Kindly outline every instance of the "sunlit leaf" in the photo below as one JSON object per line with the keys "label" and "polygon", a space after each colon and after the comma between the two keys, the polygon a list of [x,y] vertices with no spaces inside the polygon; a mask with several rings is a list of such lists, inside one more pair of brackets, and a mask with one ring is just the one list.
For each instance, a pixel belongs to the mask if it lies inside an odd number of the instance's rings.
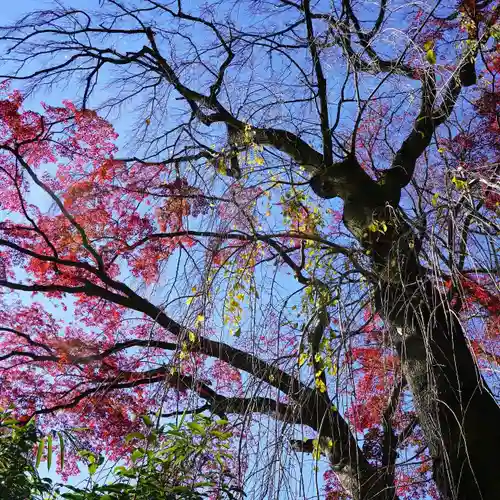
{"label": "sunlit leaf", "polygon": [[64,469],[65,449],[64,439],[62,433],[58,433],[59,439],[59,447],[60,467],[62,471]]}
{"label": "sunlit leaf", "polygon": [[50,470],[52,461],[53,443],[53,438],[52,433],[49,433],[47,437],[47,469]]}
{"label": "sunlit leaf", "polygon": [[133,440],[136,439],[142,440],[145,439],[145,435],[139,432],[131,432],[133,433],[129,433],[125,438],[125,442],[128,443]]}
{"label": "sunlit leaf", "polygon": [[142,415],[141,418],[145,425],[149,427],[153,427],[154,424],[153,423],[152,419],[147,415]]}
{"label": "sunlit leaf", "polygon": [[39,442],[38,447],[36,458],[36,467],[38,468],[41,462],[41,461],[43,454],[45,443],[45,438],[41,438]]}
{"label": "sunlit leaf", "polygon": [[194,432],[199,434],[203,434],[205,432],[205,428],[200,424],[196,422],[188,422],[186,425]]}
{"label": "sunlit leaf", "polygon": [[436,57],[435,53],[433,49],[431,49],[426,52],[426,59],[429,63],[433,65],[436,64]]}

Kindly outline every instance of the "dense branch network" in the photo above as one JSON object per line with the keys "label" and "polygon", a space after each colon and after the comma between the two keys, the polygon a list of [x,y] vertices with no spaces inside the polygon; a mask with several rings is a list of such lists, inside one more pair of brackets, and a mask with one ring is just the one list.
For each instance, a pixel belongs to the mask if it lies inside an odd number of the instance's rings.
{"label": "dense branch network", "polygon": [[[155,384],[196,396],[193,412],[209,411],[217,415],[261,413],[292,426],[304,424],[317,433],[317,440],[291,441],[295,450],[325,455],[344,489],[356,499],[396,498],[399,451],[411,437],[423,433],[434,468],[434,479],[444,498],[475,493],[474,475],[485,492],[495,491],[496,484],[480,455],[479,439],[467,439],[482,413],[489,413],[492,447],[498,434],[493,421],[499,409],[489,392],[475,390],[483,383],[469,349],[465,326],[456,317],[464,301],[451,295],[461,285],[474,289],[464,270],[471,225],[480,223],[484,247],[496,226],[483,215],[474,197],[478,180],[467,183],[455,175],[450,182],[462,192],[456,210],[466,214],[456,262],[453,256],[457,232],[450,221],[449,241],[429,246],[429,223],[422,205],[437,219],[444,209],[428,190],[433,146],[443,142],[439,130],[453,118],[465,89],[476,84],[476,59],[490,49],[496,15],[489,2],[477,2],[473,13],[460,6],[463,29],[450,14],[442,18],[440,2],[429,7],[397,41],[387,35],[401,23],[395,7],[383,0],[367,23],[359,6],[349,0],[326,6],[285,0],[270,3],[284,19],[268,25],[264,7],[261,21],[245,25],[240,18],[222,21],[209,8],[196,13],[185,5],[143,0],[140,8],[109,0],[102,14],[62,8],[31,14],[1,31],[6,50],[4,78],[29,84],[28,93],[66,81],[78,81],[84,87],[79,107],[47,108],[45,115],[22,115],[17,97],[8,96],[1,111],[5,129],[0,170],[12,186],[12,208],[26,220],[1,223],[0,248],[29,261],[35,280],[18,280],[15,273],[0,270],[0,286],[5,290],[93,300],[139,314],[171,336],[166,340],[133,337],[81,352],[66,352],[11,325],[0,325],[0,330],[21,344],[0,356],[1,362],[66,365],[82,373],[89,367],[99,367],[96,375],[61,393],[61,401],[32,411],[42,415],[76,407],[97,396]],[[300,339],[288,365],[275,353],[268,359],[227,342],[214,340],[196,323],[179,321],[121,276],[120,266],[130,266],[139,277],[146,276],[144,260],[155,270],[163,252],[170,256],[184,251],[207,291],[231,258],[241,270],[271,263],[286,268],[306,295],[305,322],[298,328]],[[337,356],[350,362],[353,383],[370,385],[385,369],[389,382],[377,402],[379,422],[365,434],[363,447],[359,446],[360,404],[347,416],[336,407]],[[269,395],[228,395],[179,367],[188,356],[205,356],[246,374]],[[138,109],[134,122],[136,152],[118,158],[115,147],[99,136],[98,129],[114,134],[93,112],[103,80],[119,86],[117,92],[105,99],[99,110]],[[348,330],[358,322],[355,305],[364,302],[363,291],[348,297],[351,283],[367,281],[374,315],[357,332],[367,336],[367,345],[347,350]],[[321,200],[342,200],[342,228],[331,238],[317,221],[323,218],[307,197],[312,193]],[[465,40],[445,66],[436,63],[434,24],[454,35],[461,30]],[[113,359],[131,352],[161,352],[162,366],[141,371],[115,367]],[[282,210],[283,230],[262,227],[277,209],[255,217],[261,194],[286,189],[290,191],[272,202]],[[237,214],[223,222],[191,225],[185,223],[209,204],[233,208]],[[28,183],[43,191],[59,214],[50,222],[28,202]],[[375,324],[374,316],[386,323],[376,342],[380,360],[398,358],[391,368],[366,356],[373,343],[366,326]],[[334,352],[333,319],[342,309],[352,315]],[[396,111],[366,120],[387,96],[396,98]],[[58,175],[48,181],[40,172],[40,165],[54,161],[63,156]],[[496,300],[481,287],[478,300],[483,310],[496,311]],[[154,217],[141,219],[147,197],[159,204]],[[405,394],[411,393],[415,411],[404,417]],[[269,67],[259,73],[254,58],[269,58]],[[419,104],[399,116],[408,96]],[[203,248],[204,258],[196,262],[190,248]],[[408,90],[401,99],[388,93],[406,85]],[[465,447],[472,466],[461,473]],[[495,188],[493,176],[485,181],[489,197]],[[399,120],[396,141],[386,132]],[[442,283],[450,282],[450,297],[445,300]],[[312,376],[306,382],[302,366],[306,361]],[[204,306],[216,300],[204,291]],[[332,63],[343,68],[334,79]],[[383,154],[368,145],[373,138]],[[366,364],[364,379],[355,373]],[[262,331],[259,338],[273,337],[271,332]],[[76,164],[71,173],[64,162]]]}

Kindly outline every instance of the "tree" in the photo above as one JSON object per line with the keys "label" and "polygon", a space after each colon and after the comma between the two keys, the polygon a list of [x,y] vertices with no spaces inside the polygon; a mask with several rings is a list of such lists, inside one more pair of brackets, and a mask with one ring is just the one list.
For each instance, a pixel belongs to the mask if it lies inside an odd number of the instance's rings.
{"label": "tree", "polygon": [[[2,434],[0,440],[0,498],[5,500],[48,499],[54,500],[62,498],[76,500],[119,499],[123,500],[137,498],[174,500],[178,498],[200,500],[212,497],[234,499],[240,491],[234,484],[223,461],[232,458],[226,443],[233,433],[221,430],[229,422],[223,419],[213,423],[209,417],[194,414],[192,420],[183,415],[178,424],[157,425],[147,416],[141,416],[147,430],[146,434],[135,432],[125,436],[125,442],[128,446],[128,465],[121,465],[115,468],[112,481],[94,481],[93,477],[105,460],[84,448],[78,452],[88,463],[90,479],[84,487],[59,484],[52,485],[52,479],[40,478],[37,469],[45,451],[49,470],[52,459],[52,441],[49,437],[46,448],[45,438],[38,439],[34,421],[24,422],[12,418],[12,409],[1,413]],[[61,461],[65,460],[63,448],[60,452]],[[60,441],[64,447],[64,438]]]}
{"label": "tree", "polygon": [[85,500],[107,499],[132,500],[138,498],[175,500],[179,498],[193,500],[201,500],[209,498],[220,498],[235,499],[241,496],[241,490],[235,486],[224,462],[233,458],[227,450],[227,442],[233,434],[220,429],[230,422],[223,419],[213,423],[209,417],[195,414],[192,420],[187,420],[184,414],[179,423],[157,427],[147,417],[143,418],[148,430],[146,435],[137,432],[129,434],[124,440],[128,443],[134,442],[135,446],[130,451],[131,466],[119,466],[114,470],[118,478],[109,484],[96,483],[90,487],[82,488],[70,487],[74,493],[63,493],[61,497]]}
{"label": "tree", "polygon": [[[325,485],[331,498],[422,498],[429,494],[445,499],[497,498],[500,482],[495,466],[500,440],[497,369],[499,358],[498,230],[499,100],[498,7],[490,1],[437,2],[424,6],[382,0],[377,8],[345,0],[334,2],[255,1],[188,6],[177,2],[107,0],[98,13],[63,7],[31,13],[2,31],[5,53],[3,75],[12,82],[25,82],[24,94],[4,85],[1,107],[2,251],[2,399],[13,400],[24,416],[38,415],[41,427],[63,429],[83,424],[94,449],[119,457],[124,435],[141,427],[135,416],[160,409],[169,416],[186,411],[226,416],[232,423],[239,458],[231,466],[242,485],[263,458],[256,436],[259,425],[281,425],[274,460],[308,452],[329,462]],[[37,90],[81,87],[81,100],[28,112],[22,103]],[[113,122],[120,110],[132,132],[119,153]],[[266,474],[252,495],[273,495],[273,473]],[[21,291],[43,295],[44,303],[20,301]],[[55,303],[70,308],[71,318],[54,310]],[[296,439],[305,427],[307,439]]]}
{"label": "tree", "polygon": [[33,421],[27,422],[20,422],[12,418],[12,410],[2,410],[0,414],[0,499],[5,500],[19,500],[40,498],[45,493],[51,491],[51,480],[40,478],[34,463],[33,449],[37,439],[36,430]]}

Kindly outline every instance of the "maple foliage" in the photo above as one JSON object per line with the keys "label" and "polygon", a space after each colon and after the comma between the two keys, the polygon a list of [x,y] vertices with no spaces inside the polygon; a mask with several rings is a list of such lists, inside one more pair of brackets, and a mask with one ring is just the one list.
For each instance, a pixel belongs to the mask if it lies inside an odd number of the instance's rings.
{"label": "maple foliage", "polygon": [[[191,121],[166,133],[167,147],[152,155],[135,143],[136,154],[126,157],[120,136],[102,111],[68,100],[55,105],[33,103],[27,94],[15,89],[15,77],[0,86],[0,376],[0,407],[14,406],[19,421],[35,419],[39,433],[73,436],[68,442],[57,470],[65,479],[82,468],[82,448],[119,462],[131,450],[125,436],[145,431],[144,414],[165,421],[198,412],[225,421],[222,433],[232,453],[224,466],[215,465],[213,456],[203,463],[207,471],[220,470],[238,486],[260,489],[251,480],[271,442],[291,460],[299,452],[311,453],[315,467],[326,469],[320,488],[325,498],[369,498],[382,480],[388,499],[440,498],[433,463],[436,458],[416,403],[415,385],[405,371],[404,332],[377,302],[375,291],[386,276],[380,269],[381,249],[397,227],[377,207],[360,237],[348,222],[349,195],[324,196],[320,204],[310,177],[320,135],[326,145],[334,134],[339,157],[351,143],[363,175],[378,186],[388,186],[393,157],[411,140],[428,140],[394,205],[384,204],[412,229],[398,240],[405,240],[408,255],[418,254],[419,272],[431,278],[437,300],[463,328],[466,344],[494,398],[498,400],[500,353],[500,300],[498,270],[500,56],[496,28],[499,10],[489,2],[460,1],[447,15],[410,8],[406,32],[418,47],[403,53],[394,83],[382,81],[366,99],[353,94],[360,111],[354,121],[344,117],[325,134],[324,123],[286,144],[287,132],[263,127],[275,120],[248,105],[247,122],[234,116],[217,100],[224,72],[235,56],[212,21],[168,10],[167,14],[211,29],[229,56],[207,97],[184,86],[165,60],[156,55],[156,32],[141,25],[150,49],[123,55],[124,65],[156,57],[167,81],[187,103],[180,116],[191,113]],[[461,40],[476,59],[476,82],[460,101],[460,89],[448,88],[466,64],[448,47]],[[352,11],[346,15],[363,48],[385,75],[391,64],[375,55],[367,38]],[[434,97],[440,114],[430,134],[423,128],[426,92]],[[326,62],[335,54],[329,48],[343,28],[337,25],[320,40]],[[341,47],[357,72],[376,71],[362,58],[357,58],[345,43]],[[159,119],[151,112],[141,125],[148,135]],[[400,40],[383,41],[391,58],[399,49]],[[410,89],[398,98],[403,76]],[[315,77],[321,94],[322,72],[315,68]],[[310,7],[297,8],[311,23]],[[302,107],[304,123],[315,120]],[[231,127],[239,129],[237,141],[230,138]],[[422,85],[421,111],[416,96]],[[197,119],[206,129],[190,126]],[[324,423],[327,413],[336,426]],[[270,492],[275,480],[266,478]]]}

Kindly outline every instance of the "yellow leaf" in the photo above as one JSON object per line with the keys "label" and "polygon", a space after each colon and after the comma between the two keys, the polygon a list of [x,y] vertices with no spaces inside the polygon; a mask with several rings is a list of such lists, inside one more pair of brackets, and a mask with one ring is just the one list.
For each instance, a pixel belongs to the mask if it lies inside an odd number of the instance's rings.
{"label": "yellow leaf", "polygon": [[308,356],[307,353],[303,352],[302,352],[299,357],[298,364],[299,367],[303,366],[306,361]]}
{"label": "yellow leaf", "polygon": [[316,439],[314,440],[313,441],[313,454],[312,452],[313,459],[318,460],[321,458],[321,450],[319,445],[319,441]]}
{"label": "yellow leaf", "polygon": [[316,378],[315,381],[316,386],[318,390],[322,393],[326,392],[326,386],[324,382],[320,378]]}
{"label": "yellow leaf", "polygon": [[194,332],[190,331],[189,331],[188,335],[190,342],[194,343],[196,340],[196,336]]}
{"label": "yellow leaf", "polygon": [[196,319],[196,324],[204,322],[205,318],[204,315],[200,314],[199,314]]}
{"label": "yellow leaf", "polygon": [[436,64],[436,56],[433,50],[431,49],[427,51],[426,56],[426,60],[431,64]]}
{"label": "yellow leaf", "polygon": [[457,189],[462,190],[466,189],[468,185],[469,184],[465,181],[461,179],[458,179],[455,175],[452,179],[452,183],[456,186]]}

